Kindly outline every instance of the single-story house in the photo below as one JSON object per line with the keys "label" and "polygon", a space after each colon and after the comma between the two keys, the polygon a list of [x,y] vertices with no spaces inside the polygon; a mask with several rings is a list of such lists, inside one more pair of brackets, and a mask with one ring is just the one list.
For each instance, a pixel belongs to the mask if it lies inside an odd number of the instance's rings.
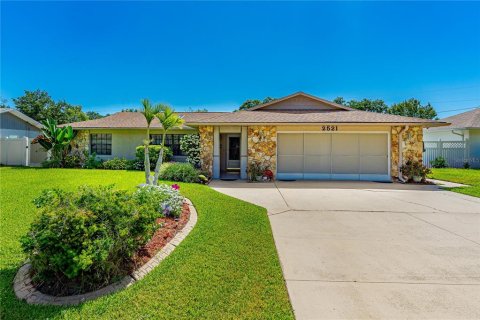
{"label": "single-story house", "polygon": [[38,122],[15,109],[9,108],[0,108],[0,164],[5,165],[38,166],[47,158],[47,154],[39,144],[32,145],[31,141],[41,133],[42,125]]}
{"label": "single-story house", "polygon": [[464,163],[468,162],[472,168],[480,168],[480,108],[476,108],[472,110],[442,119],[440,120],[451,124],[446,126],[438,127],[425,128],[423,132],[426,146],[426,156],[425,160],[428,161],[437,156],[445,157],[450,166],[455,167],[461,167]]}
{"label": "single-story house", "polygon": [[[235,174],[242,179],[246,179],[249,166],[254,163],[270,169],[278,180],[311,179],[374,180],[389,181],[393,177],[397,177],[400,165],[406,157],[422,161],[422,128],[440,126],[445,122],[385,114],[360,111],[301,92],[293,94],[258,106],[246,111],[228,112],[193,112],[179,113],[184,117],[186,128],[168,133],[167,143],[173,150],[176,157],[182,156],[178,141],[181,135],[198,132],[200,136],[202,168],[207,171],[215,178]],[[141,145],[145,135],[146,122],[141,113],[121,112],[101,119],[72,123],[73,128],[80,131],[79,135],[85,147],[105,159],[115,157],[133,158],[136,146]],[[152,124],[152,135],[153,143],[158,143],[163,129],[157,121]]]}

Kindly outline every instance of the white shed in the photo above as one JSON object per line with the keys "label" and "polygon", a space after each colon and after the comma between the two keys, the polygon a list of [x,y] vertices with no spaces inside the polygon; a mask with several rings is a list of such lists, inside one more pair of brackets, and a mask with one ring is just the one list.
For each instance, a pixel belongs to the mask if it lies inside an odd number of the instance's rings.
{"label": "white shed", "polygon": [[31,144],[32,140],[40,134],[42,126],[39,122],[25,115],[17,110],[3,107],[0,111],[0,164],[5,165],[30,166],[39,166],[43,161],[47,159],[47,154],[39,144]]}

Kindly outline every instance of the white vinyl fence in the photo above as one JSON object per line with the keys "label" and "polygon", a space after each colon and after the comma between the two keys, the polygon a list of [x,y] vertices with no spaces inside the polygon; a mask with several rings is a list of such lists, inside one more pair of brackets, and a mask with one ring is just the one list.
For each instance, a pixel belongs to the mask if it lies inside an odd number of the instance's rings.
{"label": "white vinyl fence", "polygon": [[17,166],[40,166],[42,162],[47,159],[47,154],[39,144],[31,144],[32,139],[27,137],[23,137],[21,138],[0,138],[0,164],[4,165]]}
{"label": "white vinyl fence", "polygon": [[441,156],[446,159],[449,167],[458,168],[462,168],[465,162],[471,162],[471,159],[469,159],[469,145],[468,141],[424,141],[424,145],[423,162],[426,167],[431,167],[430,162]]}

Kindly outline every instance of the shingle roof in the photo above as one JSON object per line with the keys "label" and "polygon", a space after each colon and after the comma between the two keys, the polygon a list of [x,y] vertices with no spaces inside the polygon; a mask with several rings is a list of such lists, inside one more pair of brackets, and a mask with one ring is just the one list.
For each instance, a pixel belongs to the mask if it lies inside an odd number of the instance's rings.
{"label": "shingle roof", "polygon": [[370,123],[374,124],[389,123],[428,124],[433,125],[442,125],[438,121],[387,114],[383,114],[356,110],[352,111],[344,110],[331,110],[326,111],[314,110],[260,110],[251,111],[241,111],[237,112],[220,114],[214,117],[202,119],[201,123],[208,124],[206,123],[221,124],[236,123],[240,124],[244,123],[248,124],[273,123],[297,124],[326,123]]}
{"label": "shingle roof", "polygon": [[[72,123],[68,124],[75,128],[114,128],[123,129],[146,128],[147,123],[142,113],[136,112],[119,112],[112,115],[98,119]],[[186,125],[195,122],[200,122],[211,117],[222,114],[222,112],[182,112],[184,113],[179,113],[185,120]],[[152,121],[151,128],[162,128],[157,118]]]}
{"label": "shingle roof", "polygon": [[[322,111],[314,110],[258,110],[254,111],[224,112],[206,112],[178,113],[184,117],[186,125],[217,124],[294,124],[335,123],[350,123],[387,124],[421,124],[427,126],[433,126],[444,125],[444,122],[386,114],[354,110],[355,111],[341,110]],[[121,112],[99,119],[73,123],[69,124],[74,128],[117,128],[121,129],[134,128],[146,128],[146,122],[142,114],[137,112]],[[152,123],[152,128],[161,128],[160,124],[156,118]]]}
{"label": "shingle roof", "polygon": [[451,124],[441,129],[446,128],[452,129],[459,128],[480,128],[480,108],[476,108],[472,110],[442,119],[440,120],[449,123]]}

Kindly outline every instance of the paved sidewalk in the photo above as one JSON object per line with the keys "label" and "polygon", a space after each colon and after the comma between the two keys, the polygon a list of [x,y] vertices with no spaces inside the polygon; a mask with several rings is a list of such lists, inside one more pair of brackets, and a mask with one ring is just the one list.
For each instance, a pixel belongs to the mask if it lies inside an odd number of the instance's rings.
{"label": "paved sidewalk", "polygon": [[451,188],[462,187],[468,187],[468,185],[457,183],[452,182],[448,181],[432,179],[427,179],[427,181],[435,184],[441,187]]}
{"label": "paved sidewalk", "polygon": [[219,191],[267,208],[285,279],[295,314],[298,319],[338,319],[403,318],[426,319],[480,319],[480,228],[480,199],[443,190],[435,185],[427,186],[378,183],[368,182],[299,182],[256,183],[215,181],[210,185]]}

